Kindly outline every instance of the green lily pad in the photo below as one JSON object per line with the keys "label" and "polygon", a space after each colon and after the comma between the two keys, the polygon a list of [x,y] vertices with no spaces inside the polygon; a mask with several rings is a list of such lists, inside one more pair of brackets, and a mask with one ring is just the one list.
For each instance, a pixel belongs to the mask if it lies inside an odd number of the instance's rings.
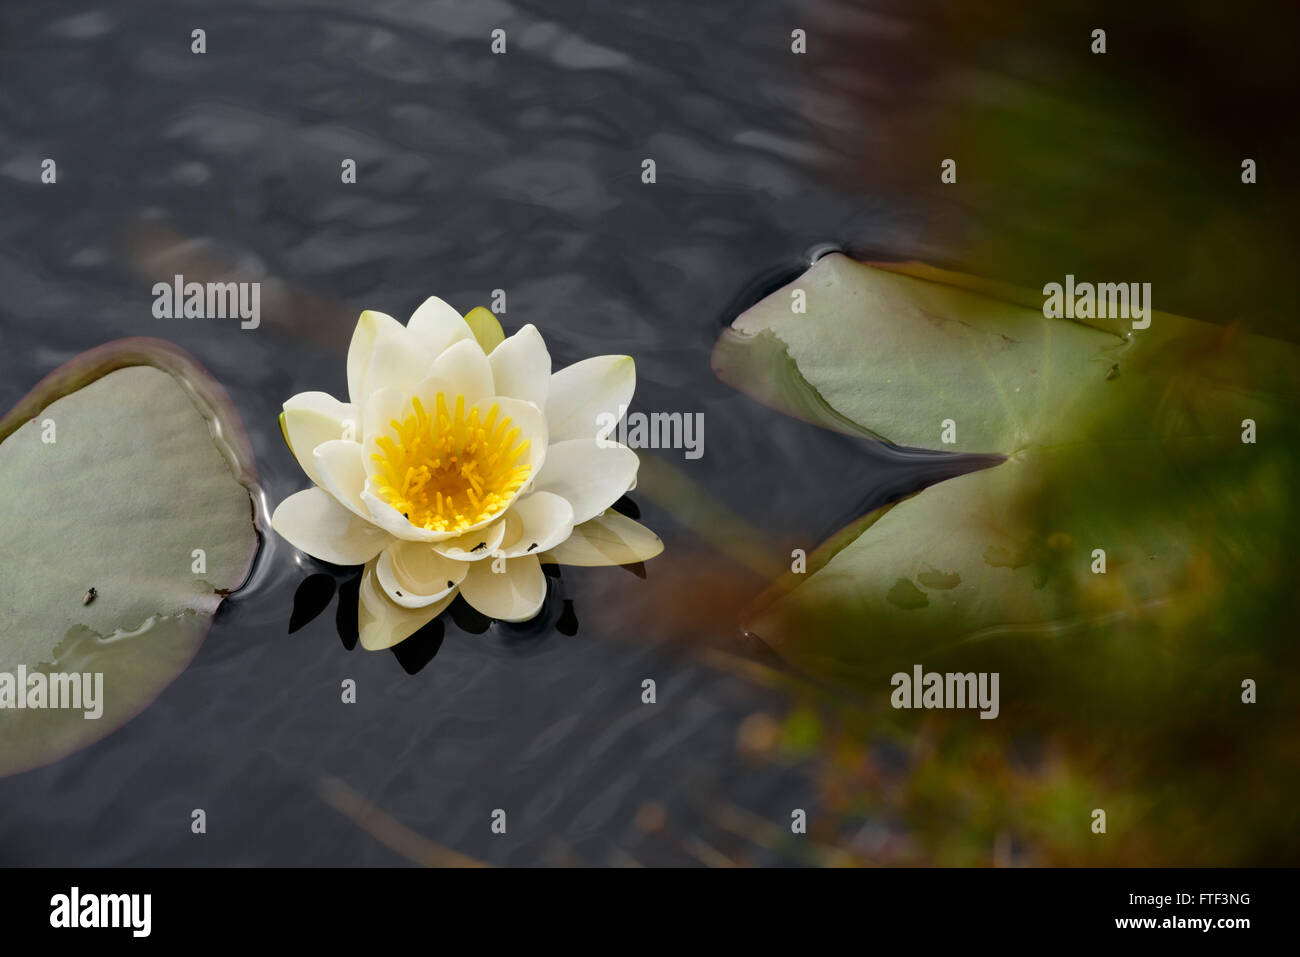
{"label": "green lily pad", "polygon": [[[1299,477],[1295,417],[1300,354],[1287,344],[1159,312],[1143,330],[1122,319],[1076,321],[1044,317],[1042,297],[922,266],[877,268],[836,254],[821,259],[803,275],[738,318],[718,343],[713,364],[721,378],[775,407],[821,425],[910,446],[1002,454],[1003,463],[939,483],[858,523],[810,557],[808,573],[787,575],[761,596],[745,625],[806,667],[857,683],[886,681],[890,670],[933,652],[999,636],[1052,635],[1166,614],[1171,607],[1202,610],[1223,620],[1228,603],[1211,604],[1231,583],[1248,581],[1256,597],[1279,582],[1287,563],[1288,501]],[[1254,421],[1258,442],[1242,442],[1246,419]],[[791,308],[802,292],[806,311]],[[845,477],[826,476],[830,488]]]}
{"label": "green lily pad", "polygon": [[[45,379],[0,422],[0,610],[4,623],[0,662],[0,776],[46,764],[107,735],[145,708],[192,660],[222,599],[247,579],[259,542],[252,453],[238,417],[220,387],[193,359],[175,347],[157,340],[135,339],[111,343],[78,356]],[[34,707],[39,685],[46,684],[44,707]],[[51,708],[56,683],[66,708]],[[49,677],[59,675],[92,676],[69,683]],[[73,687],[96,700],[75,700]]]}

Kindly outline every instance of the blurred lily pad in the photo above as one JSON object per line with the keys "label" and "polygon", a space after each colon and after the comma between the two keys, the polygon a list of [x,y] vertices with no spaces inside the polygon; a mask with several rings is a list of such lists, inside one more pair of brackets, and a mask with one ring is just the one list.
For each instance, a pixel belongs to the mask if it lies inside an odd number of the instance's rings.
{"label": "blurred lily pad", "polygon": [[[1148,327],[1136,330],[1128,318],[1069,320],[1044,317],[1041,296],[914,264],[881,268],[832,254],[738,318],[716,346],[714,365],[721,378],[778,408],[821,425],[907,445],[1002,454],[1002,464],[940,483],[858,522],[812,555],[807,574],[789,574],[759,599],[746,626],[816,672],[875,683],[903,662],[955,642],[1004,635],[1053,634],[1180,607],[1198,610],[1228,582],[1246,575],[1258,587],[1274,582],[1284,566],[1283,519],[1297,470],[1294,437],[1299,359],[1295,347],[1186,318],[1155,312]],[[1246,419],[1253,422],[1258,441],[1242,442]]]}
{"label": "blurred lily pad", "polygon": [[[218,384],[187,353],[159,340],[131,339],[109,344],[78,356],[43,380],[0,423],[0,613],[4,622],[0,657],[0,776],[48,763],[109,734],[147,706],[192,660],[222,599],[247,579],[259,542],[253,457],[239,418]],[[52,708],[55,685],[70,707]],[[55,680],[52,675],[80,676],[76,681]],[[43,707],[34,707],[44,685]]]}
{"label": "blurred lily pad", "polygon": [[[906,775],[883,787],[874,771],[858,782],[871,812],[904,820],[921,860],[952,863],[997,862],[997,847],[1018,842],[1034,862],[1204,866],[1295,862],[1298,850],[1293,783],[1299,774],[1295,698],[1300,692],[1292,616],[1300,529],[1300,353],[1286,343],[1159,312],[1140,330],[1128,322],[1047,319],[1042,296],[914,264],[873,266],[832,254],[738,318],[718,342],[713,363],[722,379],[777,408],[825,427],[904,445],[991,453],[997,464],[948,479],[852,521],[808,556],[807,571],[775,580],[742,617],[746,627],[795,666],[861,706],[841,713],[861,742],[863,760],[834,763],[867,768],[880,741],[900,741],[913,757]],[[982,722],[969,710],[893,710],[890,678],[919,664],[928,671],[1000,674],[1000,717]],[[791,478],[851,502],[860,500],[857,476],[844,472]],[[1089,815],[1106,807],[1109,838],[1092,835]]]}

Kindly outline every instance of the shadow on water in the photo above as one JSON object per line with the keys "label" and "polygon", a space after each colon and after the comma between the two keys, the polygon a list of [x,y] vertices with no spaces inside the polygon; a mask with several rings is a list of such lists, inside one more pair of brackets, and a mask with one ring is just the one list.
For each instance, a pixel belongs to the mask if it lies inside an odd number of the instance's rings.
{"label": "shadow on water", "polygon": [[335,578],[327,573],[316,573],[306,577],[294,592],[293,607],[287,633],[292,634],[314,619],[326,609],[334,597],[336,588]]}

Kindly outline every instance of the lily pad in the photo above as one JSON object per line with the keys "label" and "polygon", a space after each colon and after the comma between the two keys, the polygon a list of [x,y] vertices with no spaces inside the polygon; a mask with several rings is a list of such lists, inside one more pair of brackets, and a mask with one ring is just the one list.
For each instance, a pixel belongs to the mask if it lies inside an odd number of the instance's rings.
{"label": "lily pad", "polygon": [[[109,344],[80,355],[44,379],[0,423],[0,613],[4,622],[0,662],[0,776],[46,764],[107,735],[145,708],[192,660],[222,599],[247,579],[259,542],[253,458],[240,421],[219,385],[187,353],[159,340],[133,339]],[[63,704],[73,703],[73,687],[98,699],[53,709],[51,674],[92,677],[62,685]],[[33,690],[45,683],[45,707],[34,707]]]}
{"label": "lily pad", "polygon": [[[1136,330],[1129,319],[1067,320],[1044,316],[1043,297],[924,266],[870,266],[834,253],[739,317],[718,343],[713,363],[721,378],[781,410],[819,424],[908,446],[1001,454],[1001,464],[940,483],[877,512],[810,556],[808,574],[789,574],[760,597],[745,625],[803,665],[839,678],[876,683],[902,662],[963,642],[1009,635],[1051,635],[1164,613],[1171,607],[1222,615],[1225,583],[1248,583],[1256,596],[1279,581],[1287,562],[1288,501],[1299,476],[1295,422],[1300,356],[1293,346],[1173,315],[1153,313],[1149,327]],[[1259,441],[1243,442],[1245,420],[1253,422]]]}

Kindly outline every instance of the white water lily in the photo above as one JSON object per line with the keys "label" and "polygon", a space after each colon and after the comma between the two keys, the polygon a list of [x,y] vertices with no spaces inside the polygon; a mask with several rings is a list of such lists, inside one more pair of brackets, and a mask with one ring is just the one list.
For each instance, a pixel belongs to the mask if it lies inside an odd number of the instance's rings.
{"label": "white water lily", "polygon": [[464,316],[434,296],[417,308],[405,327],[388,315],[367,310],[359,318],[347,356],[348,403],[321,392],[300,393],[285,402],[281,422],[287,443],[314,486],[282,501],[271,518],[272,527],[300,551],[333,564],[364,564],[359,603],[359,642],[371,650],[395,646],[441,612],[459,593],[482,614],[504,621],[524,621],[538,614],[547,591],[541,564],[610,565],[645,561],[663,550],[657,535],[609,507],[634,485],[639,460],[631,448],[596,437],[605,412],[617,417],[630,401],[636,381],[632,358],[612,355],[586,359],[552,374],[550,356],[539,332],[530,324],[506,339],[493,315],[481,307]]}

